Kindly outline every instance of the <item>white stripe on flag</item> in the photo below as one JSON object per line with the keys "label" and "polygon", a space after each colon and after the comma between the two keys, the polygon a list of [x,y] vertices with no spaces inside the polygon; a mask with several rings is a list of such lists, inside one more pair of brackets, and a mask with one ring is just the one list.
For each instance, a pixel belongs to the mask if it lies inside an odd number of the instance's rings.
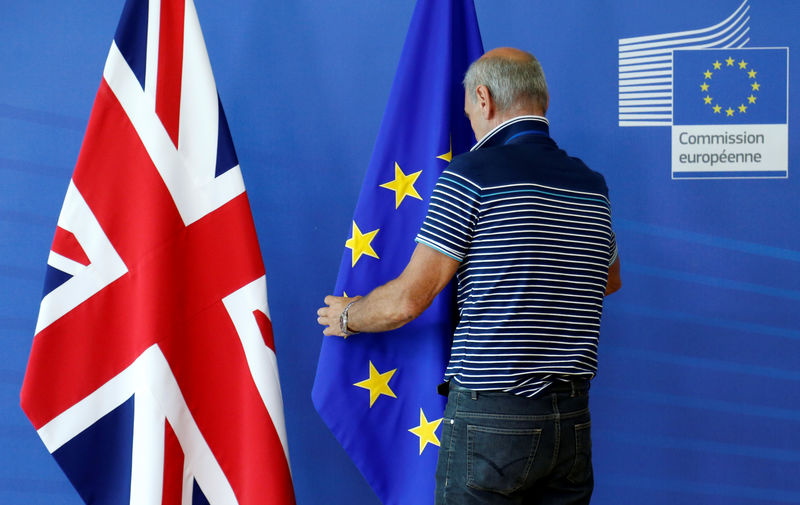
{"label": "white stripe on flag", "polygon": [[[46,295],[42,300],[35,331],[35,335],[102,289],[126,273],[128,269],[112,245],[99,223],[72,180],[71,179],[58,221],[59,227],[73,234],[90,261],[89,265],[76,271],[73,277]],[[51,255],[51,259],[58,260]]]}
{"label": "white stripe on flag", "polygon": [[147,48],[145,72],[145,91],[146,99],[151,109],[155,110],[158,69],[158,64],[160,29],[161,0],[150,0],[148,7]]}
{"label": "white stripe on flag", "polygon": [[[238,504],[231,487],[192,416],[167,361],[156,344],[146,350],[128,367],[95,391],[62,413],[37,431],[48,450],[52,453],[133,396],[134,400],[134,431],[132,461],[132,486],[131,503],[161,503],[160,493],[156,502],[142,501],[132,501],[136,497],[155,497],[155,486],[160,488],[163,478],[164,445],[163,436],[165,419],[169,422],[185,454],[186,464],[199,483],[210,503]],[[160,467],[162,473],[157,477],[153,466]]]}
{"label": "white stripe on flag", "polygon": [[267,295],[266,276],[261,277],[224,298],[223,303],[230,316],[243,347],[251,374],[281,442],[287,462],[289,461],[289,453],[276,355],[272,350],[264,344],[260,329],[253,314],[253,310],[262,310],[269,317]]}
{"label": "white stripe on flag", "polygon": [[154,396],[144,388],[140,388],[135,394],[131,479],[130,504],[154,504],[161,503],[163,494],[165,435],[165,418]]}
{"label": "white stripe on flag", "polygon": [[178,149],[185,166],[190,168],[193,177],[201,187],[213,181],[215,177],[217,155],[219,102],[215,83],[198,19],[193,2],[187,2],[185,15],[183,53],[183,74],[181,84],[180,123]]}
{"label": "white stripe on flag", "polygon": [[[245,191],[243,180],[238,166],[231,169],[220,176],[212,179],[203,178],[202,174],[196,174],[196,167],[187,165],[173,144],[151,104],[143,93],[139,83],[115,43],[112,43],[104,71],[104,78],[124,109],[177,206],[184,224],[188,225],[198,220],[210,212],[218,208]],[[218,98],[214,95],[213,106],[218,107]],[[216,136],[213,143],[216,148]]]}
{"label": "white stripe on flag", "polygon": [[51,250],[48,257],[47,264],[72,276],[78,275],[86,266]]}

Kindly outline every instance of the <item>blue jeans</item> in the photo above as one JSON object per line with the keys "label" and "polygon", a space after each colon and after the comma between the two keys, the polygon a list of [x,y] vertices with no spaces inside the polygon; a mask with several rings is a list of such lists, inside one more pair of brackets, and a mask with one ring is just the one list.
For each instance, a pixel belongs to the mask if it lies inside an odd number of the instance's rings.
{"label": "blue jeans", "polygon": [[593,490],[588,381],[553,385],[533,399],[500,392],[478,392],[463,388],[451,381],[443,424],[442,438],[436,474],[436,505],[506,504],[569,505],[588,504]]}

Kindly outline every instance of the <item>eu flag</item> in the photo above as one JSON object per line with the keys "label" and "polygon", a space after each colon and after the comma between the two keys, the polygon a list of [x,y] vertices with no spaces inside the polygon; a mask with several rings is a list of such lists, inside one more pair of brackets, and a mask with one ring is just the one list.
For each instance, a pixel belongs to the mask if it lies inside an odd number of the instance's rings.
{"label": "eu flag", "polygon": [[[473,0],[420,0],[416,5],[382,123],[348,235],[334,294],[350,296],[362,295],[397,276],[406,265],[415,246],[414,238],[426,214],[428,201],[436,181],[455,154],[466,151],[475,139],[463,112],[464,91],[460,83],[469,64],[483,53]],[[447,287],[424,314],[404,327],[387,333],[354,335],[348,338],[326,337],[322,345],[312,397],[318,411],[384,504],[416,505],[434,502],[434,477],[445,398],[438,395],[435,387],[442,381],[453,330],[454,291]]]}
{"label": "eu flag", "polygon": [[784,48],[739,48],[730,49],[675,50],[673,58],[674,72],[674,125],[787,124],[788,49]]}

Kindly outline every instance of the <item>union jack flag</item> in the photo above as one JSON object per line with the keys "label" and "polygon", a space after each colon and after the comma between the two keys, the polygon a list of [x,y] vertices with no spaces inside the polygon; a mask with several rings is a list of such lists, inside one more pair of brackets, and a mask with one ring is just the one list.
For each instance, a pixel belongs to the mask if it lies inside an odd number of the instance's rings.
{"label": "union jack flag", "polygon": [[266,279],[249,203],[192,0],[127,0],[112,43],[76,167],[65,198],[48,261],[45,288],[20,402],[48,449],[87,503],[182,504],[294,504],[275,350],[267,304]]}

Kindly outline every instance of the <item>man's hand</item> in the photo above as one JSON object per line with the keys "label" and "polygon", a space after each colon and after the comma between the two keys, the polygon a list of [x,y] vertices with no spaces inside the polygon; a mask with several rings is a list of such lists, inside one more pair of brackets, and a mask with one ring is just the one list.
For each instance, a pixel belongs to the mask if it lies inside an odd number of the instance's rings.
{"label": "man's hand", "polygon": [[324,327],[323,334],[327,336],[336,336],[345,337],[340,328],[340,316],[344,309],[349,303],[360,299],[362,296],[350,297],[343,297],[327,295],[324,300],[326,306],[319,308],[317,312],[318,316],[318,323]]}
{"label": "man's hand", "polygon": [[[456,260],[427,246],[418,243],[409,262],[400,276],[373,290],[358,303],[352,306],[348,312],[348,329],[352,331],[373,333],[393,330],[409,322],[421,314],[431,303],[436,296],[448,283],[455,273],[460,263]],[[329,295],[324,300],[325,306],[318,310],[318,323],[325,327],[323,334],[329,336],[344,336],[340,327],[340,316],[348,303],[362,299],[360,296],[347,298]]]}

